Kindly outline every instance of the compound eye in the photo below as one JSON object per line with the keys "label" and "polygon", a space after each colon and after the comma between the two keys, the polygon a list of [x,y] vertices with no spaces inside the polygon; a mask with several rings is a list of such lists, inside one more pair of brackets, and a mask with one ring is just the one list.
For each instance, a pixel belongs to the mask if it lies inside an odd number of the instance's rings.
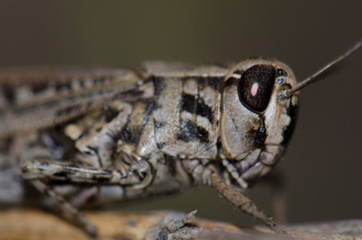
{"label": "compound eye", "polygon": [[274,67],[270,65],[255,65],[245,71],[240,80],[238,84],[238,90],[239,100],[247,107],[251,110],[257,112],[261,112],[265,110],[268,105],[274,85],[276,72]]}

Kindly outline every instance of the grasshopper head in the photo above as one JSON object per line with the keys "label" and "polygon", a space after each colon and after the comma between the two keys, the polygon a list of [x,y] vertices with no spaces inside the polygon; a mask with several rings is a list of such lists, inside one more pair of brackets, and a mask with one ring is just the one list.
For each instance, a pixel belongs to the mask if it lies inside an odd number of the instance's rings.
{"label": "grasshopper head", "polygon": [[222,98],[222,112],[220,130],[220,137],[222,148],[222,162],[228,174],[227,175],[237,182],[243,188],[247,187],[246,181],[266,174],[271,168],[280,158],[283,153],[293,131],[297,114],[298,94],[294,94],[289,97],[281,97],[284,91],[294,88],[297,84],[295,77],[291,69],[283,63],[278,61],[262,59],[259,58],[246,60],[237,64],[230,72],[225,79]]}

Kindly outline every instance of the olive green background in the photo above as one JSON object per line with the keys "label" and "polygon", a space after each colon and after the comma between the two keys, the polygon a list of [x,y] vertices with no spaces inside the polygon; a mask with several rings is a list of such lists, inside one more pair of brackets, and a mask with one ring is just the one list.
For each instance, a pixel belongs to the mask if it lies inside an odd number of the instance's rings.
{"label": "olive green background", "polygon": [[[317,0],[313,1],[162,1],[0,1],[0,66],[47,65],[84,65],[139,66],[143,61],[152,59],[196,62],[238,61],[251,56],[275,57],[285,62],[293,68],[299,79],[305,78],[362,37],[362,1]],[[300,115],[296,131],[286,155],[276,169],[283,173],[286,180],[287,216],[290,222],[305,222],[354,218],[362,218],[362,78],[362,49],[329,74],[327,79],[313,85],[302,91]],[[254,223],[250,218],[240,214],[218,196],[216,192],[206,187],[197,187],[182,194],[124,204],[122,210],[149,209],[176,209],[184,211],[199,210],[198,216],[229,221],[239,224]],[[271,188],[260,183],[247,193],[269,216],[273,216],[271,205]]]}

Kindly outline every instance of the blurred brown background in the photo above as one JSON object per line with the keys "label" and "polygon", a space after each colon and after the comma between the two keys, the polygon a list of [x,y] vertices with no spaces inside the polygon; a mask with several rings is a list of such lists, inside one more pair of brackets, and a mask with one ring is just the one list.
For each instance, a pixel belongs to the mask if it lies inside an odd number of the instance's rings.
{"label": "blurred brown background", "polygon": [[[317,0],[311,1],[168,1],[2,1],[0,3],[0,66],[57,65],[92,65],[137,66],[144,61],[153,59],[196,62],[238,61],[251,56],[276,57],[290,65],[300,80],[308,76],[359,39],[362,35],[362,1]],[[285,175],[287,187],[287,217],[290,222],[333,220],[362,217],[362,60],[362,49],[344,62],[324,80],[302,91],[301,107],[296,132],[286,155],[276,169]],[[211,188],[197,187],[182,194],[133,203],[123,204],[122,210],[167,209],[177,209],[185,211],[199,210],[198,216],[214,219],[231,221],[238,224],[253,222],[249,217],[241,215],[225,202]],[[247,193],[269,216],[273,215],[271,207],[271,188],[260,184]]]}

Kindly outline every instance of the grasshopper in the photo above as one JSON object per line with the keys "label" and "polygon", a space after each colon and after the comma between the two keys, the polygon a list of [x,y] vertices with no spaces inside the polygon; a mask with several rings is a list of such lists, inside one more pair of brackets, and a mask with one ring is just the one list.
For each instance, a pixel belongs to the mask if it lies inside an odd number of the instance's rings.
{"label": "grasshopper", "polygon": [[361,39],[356,45],[299,84],[292,70],[285,64],[274,59],[250,58],[236,64],[214,65],[197,65],[176,63],[148,62],[141,70],[111,69],[14,69],[2,70],[0,74],[1,93],[0,98],[0,171],[11,176],[22,175],[13,182],[9,182],[14,197],[21,195],[23,180],[28,182],[51,199],[61,211],[90,235],[97,236],[97,229],[78,211],[80,207],[142,198],[163,193],[171,193],[196,184],[206,184],[211,186],[241,211],[254,217],[277,233],[285,233],[279,226],[257,209],[256,205],[242,194],[242,190],[248,188],[249,183],[267,174],[284,154],[295,125],[298,109],[298,91],[318,78],[321,74],[360,47]]}

